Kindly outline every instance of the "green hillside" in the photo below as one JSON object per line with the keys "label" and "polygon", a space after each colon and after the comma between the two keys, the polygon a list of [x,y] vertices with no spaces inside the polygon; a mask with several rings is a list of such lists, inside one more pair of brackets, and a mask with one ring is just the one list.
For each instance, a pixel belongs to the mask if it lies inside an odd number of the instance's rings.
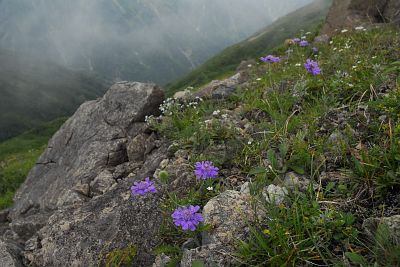
{"label": "green hillside", "polygon": [[[203,207],[213,197],[227,190],[241,190],[247,180],[256,219],[248,216],[241,200],[236,202],[234,197],[230,198],[235,204],[229,211],[237,209],[237,217],[228,218],[221,215],[220,220],[244,220],[249,229],[248,235],[241,240],[231,237],[232,242],[238,241],[235,253],[226,253],[241,266],[400,266],[400,246],[398,238],[398,219],[400,199],[400,29],[382,25],[376,28],[341,31],[330,42],[314,44],[319,52],[312,51],[311,46],[292,45],[290,56],[286,54],[287,48],[276,49],[273,54],[281,58],[281,62],[256,64],[247,70],[249,77],[245,86],[238,86],[233,94],[226,100],[215,99],[167,101],[162,121],[155,119],[150,122],[153,128],[178,144],[180,155],[187,155],[191,164],[207,160],[219,168],[220,177],[196,183],[185,192],[171,193],[164,206],[166,214],[178,206],[191,204]],[[182,255],[180,248],[191,235],[177,229],[167,217],[163,231],[164,245],[159,249],[179,262]],[[200,236],[208,231],[213,235],[214,225],[221,232],[220,221],[212,217],[218,208],[215,203],[208,206],[211,228],[199,228],[196,233]],[[364,223],[375,219],[376,227],[365,231]],[[254,56],[265,56],[264,52]],[[226,236],[232,233],[227,229]]]}
{"label": "green hillside", "polygon": [[49,140],[65,121],[65,119],[61,118],[45,124],[6,141],[0,143],[0,210],[9,206],[12,204],[12,198],[15,191],[24,180],[29,171],[34,165],[40,155],[44,150]]}
{"label": "green hillside", "polygon": [[74,72],[68,69],[46,61],[36,58],[28,57],[0,49],[0,141],[16,135],[43,123],[64,116],[72,114],[80,104],[89,99],[93,99],[103,94],[107,86],[103,81],[91,76]]}
{"label": "green hillside", "polygon": [[300,33],[302,29],[305,32],[311,30],[315,30],[320,24],[325,17],[331,4],[331,0],[317,0],[311,4],[292,13],[284,17],[279,19],[271,25],[260,31],[244,41],[225,49],[220,53],[206,62],[183,78],[166,86],[167,93],[171,95],[175,92],[190,86],[195,87],[202,85],[212,80],[233,72],[242,60],[253,59],[269,52],[274,48],[282,44],[284,40]]}

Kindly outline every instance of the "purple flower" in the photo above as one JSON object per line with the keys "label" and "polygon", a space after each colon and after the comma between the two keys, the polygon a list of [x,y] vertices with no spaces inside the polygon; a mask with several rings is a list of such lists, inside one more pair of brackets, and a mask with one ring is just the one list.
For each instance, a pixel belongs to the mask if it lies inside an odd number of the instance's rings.
{"label": "purple flower", "polygon": [[321,74],[321,70],[317,62],[309,59],[307,59],[307,61],[304,65],[305,69],[310,73],[315,76]]}
{"label": "purple flower", "polygon": [[177,226],[181,226],[183,230],[189,230],[194,231],[199,223],[200,222],[204,220],[202,214],[197,212],[200,208],[199,206],[195,206],[189,205],[191,206],[177,208],[173,213],[171,216],[173,219],[174,224]]}
{"label": "purple flower", "polygon": [[304,40],[302,40],[299,42],[299,46],[303,47],[307,47],[309,45],[308,41]]}
{"label": "purple flower", "polygon": [[313,53],[318,53],[319,52],[318,48],[314,47],[312,49]]}
{"label": "purple flower", "polygon": [[298,38],[294,38],[293,41],[293,42],[297,44],[298,43],[302,40]]}
{"label": "purple flower", "polygon": [[264,62],[272,63],[279,62],[280,60],[280,58],[278,57],[276,57],[272,55],[269,55],[265,57],[261,57],[260,60]]}
{"label": "purple flower", "polygon": [[200,162],[196,162],[195,166],[195,170],[194,173],[198,179],[206,180],[210,178],[216,178],[218,175],[218,171],[219,169],[217,167],[213,166],[213,163],[209,161],[204,161]]}
{"label": "purple flower", "polygon": [[131,187],[131,191],[132,195],[144,195],[147,193],[156,193],[157,191],[154,185],[154,182],[149,180],[149,177],[146,177],[144,181],[136,182],[133,183],[135,184]]}

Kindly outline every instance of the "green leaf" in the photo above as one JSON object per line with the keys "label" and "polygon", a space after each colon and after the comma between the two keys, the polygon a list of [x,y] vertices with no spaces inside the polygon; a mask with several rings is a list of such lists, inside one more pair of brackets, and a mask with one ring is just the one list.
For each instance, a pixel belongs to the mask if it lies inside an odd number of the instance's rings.
{"label": "green leaf", "polygon": [[360,254],[350,252],[346,252],[345,254],[348,259],[353,263],[358,264],[362,266],[366,266],[368,263],[363,256],[359,255]]}
{"label": "green leaf", "polygon": [[253,168],[251,171],[250,169],[249,175],[265,174],[266,173],[266,169],[263,167],[257,167]]}
{"label": "green leaf", "polygon": [[305,171],[303,167],[294,165],[290,165],[290,168],[295,172],[302,175],[306,172]]}
{"label": "green leaf", "polygon": [[329,192],[330,191],[335,187],[336,183],[334,182],[329,182],[327,185],[325,190],[327,191],[325,192]]}
{"label": "green leaf", "polygon": [[196,260],[192,262],[192,267],[205,267],[205,265],[203,261],[199,260]]}

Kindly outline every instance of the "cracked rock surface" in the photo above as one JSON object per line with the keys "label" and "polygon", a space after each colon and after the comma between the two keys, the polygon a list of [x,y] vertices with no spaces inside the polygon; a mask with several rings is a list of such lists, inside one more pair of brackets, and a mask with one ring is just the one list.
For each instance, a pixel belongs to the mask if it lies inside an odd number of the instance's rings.
{"label": "cracked rock surface", "polygon": [[[0,239],[0,261],[10,263],[5,266],[66,266],[96,266],[104,264],[104,259],[108,252],[132,245],[137,246],[138,254],[135,258],[135,266],[149,266],[154,260],[154,256],[150,252],[159,240],[157,236],[161,218],[159,209],[161,193],[149,195],[144,198],[132,198],[130,192],[132,183],[152,174],[167,155],[168,143],[154,134],[132,146],[132,140],[138,140],[143,136],[147,136],[147,126],[144,120],[146,115],[158,115],[160,105],[164,98],[163,92],[157,85],[149,83],[121,82],[112,86],[102,98],[84,103],[50,140],[47,148],[29,174],[26,180],[17,192],[14,201],[14,207],[1,217],[2,222],[9,220],[9,225]],[[138,157],[129,157],[129,153],[136,149],[144,152]]]}

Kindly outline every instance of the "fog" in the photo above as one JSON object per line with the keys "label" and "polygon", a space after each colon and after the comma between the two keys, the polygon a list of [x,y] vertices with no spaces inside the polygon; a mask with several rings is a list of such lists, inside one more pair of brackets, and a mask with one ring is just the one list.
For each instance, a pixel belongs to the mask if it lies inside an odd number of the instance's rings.
{"label": "fog", "polygon": [[243,39],[280,17],[312,1],[310,0],[0,0],[0,48],[27,55],[47,59],[77,70],[90,71],[113,80],[130,79],[166,82],[178,77],[191,70],[222,49]]}

